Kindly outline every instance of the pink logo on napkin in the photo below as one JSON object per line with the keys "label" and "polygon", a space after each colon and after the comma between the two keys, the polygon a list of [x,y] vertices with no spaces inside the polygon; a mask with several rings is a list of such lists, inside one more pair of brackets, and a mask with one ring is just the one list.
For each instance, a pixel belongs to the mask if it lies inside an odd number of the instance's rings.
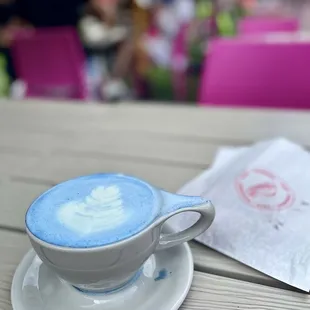
{"label": "pink logo on napkin", "polygon": [[236,187],[238,192],[243,200],[249,205],[260,209],[271,210],[280,210],[291,207],[295,199],[295,195],[293,191],[285,181],[274,175],[270,172],[266,170],[262,169],[251,169],[241,174],[236,180]]}

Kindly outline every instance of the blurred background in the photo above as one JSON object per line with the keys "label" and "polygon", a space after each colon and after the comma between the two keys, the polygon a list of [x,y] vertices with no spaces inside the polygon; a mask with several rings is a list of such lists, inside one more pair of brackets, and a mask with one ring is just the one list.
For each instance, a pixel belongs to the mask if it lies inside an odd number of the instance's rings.
{"label": "blurred background", "polygon": [[99,101],[105,103],[123,100],[161,101],[179,104],[262,106],[304,108],[310,108],[310,96],[307,84],[310,40],[310,1],[304,0],[65,0],[0,0],[0,79],[0,97],[21,99],[32,97],[59,99],[77,99],[87,102]]}

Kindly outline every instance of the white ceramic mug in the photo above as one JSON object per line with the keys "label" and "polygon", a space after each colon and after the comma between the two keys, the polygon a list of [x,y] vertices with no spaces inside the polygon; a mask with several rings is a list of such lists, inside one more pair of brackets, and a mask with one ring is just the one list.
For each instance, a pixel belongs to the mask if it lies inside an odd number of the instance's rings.
{"label": "white ceramic mug", "polygon": [[[196,237],[205,231],[211,224],[215,215],[215,210],[211,202],[200,197],[182,196],[169,193],[154,187],[140,180],[134,179],[147,185],[157,197],[159,211],[150,224],[139,232],[123,240],[103,246],[84,248],[76,248],[55,245],[42,240],[32,233],[27,224],[27,214],[26,217],[26,230],[35,251],[44,263],[58,274],[63,279],[79,289],[88,292],[104,292],[118,289],[129,282],[136,277],[139,270],[147,259],[156,251],[166,249],[188,241]],[[200,218],[194,225],[183,231],[177,233],[165,235],[161,234],[162,226],[169,218],[179,213],[188,211],[200,213]],[[125,175],[124,178],[132,178]]]}

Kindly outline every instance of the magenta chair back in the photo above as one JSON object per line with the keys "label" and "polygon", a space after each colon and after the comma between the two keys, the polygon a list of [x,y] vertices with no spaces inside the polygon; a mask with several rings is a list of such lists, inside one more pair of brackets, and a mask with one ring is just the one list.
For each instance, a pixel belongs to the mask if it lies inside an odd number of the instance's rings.
{"label": "magenta chair back", "polygon": [[270,32],[279,32],[277,31],[286,32],[294,32],[300,29],[299,22],[296,18],[273,17],[257,17],[251,16],[253,17],[247,17],[239,21],[238,26],[238,35],[245,35],[262,34]]}
{"label": "magenta chair back", "polygon": [[226,39],[218,39],[211,44],[209,57],[206,59],[200,85],[199,104],[203,105],[257,107],[288,108],[310,109],[310,42],[275,42],[260,40]]}
{"label": "magenta chair back", "polygon": [[34,30],[26,30],[17,35],[12,47],[12,53],[14,65],[18,79],[22,80],[27,86],[26,97],[37,97],[83,99],[87,99],[87,88],[85,68],[85,58],[82,46],[74,28],[68,27],[55,28]]}

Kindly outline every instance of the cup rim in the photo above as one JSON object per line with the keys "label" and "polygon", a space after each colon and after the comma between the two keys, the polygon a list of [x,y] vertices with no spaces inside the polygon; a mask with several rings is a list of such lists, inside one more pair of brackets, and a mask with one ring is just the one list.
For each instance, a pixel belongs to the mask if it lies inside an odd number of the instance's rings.
{"label": "cup rim", "polygon": [[27,235],[37,243],[45,247],[60,251],[69,252],[78,252],[101,251],[104,249],[110,249],[117,246],[122,246],[126,243],[133,240],[138,238],[149,229],[152,229],[152,226],[156,226],[159,224],[158,221],[161,213],[159,212],[150,223],[141,230],[136,233],[121,240],[114,242],[102,245],[86,247],[76,247],[64,246],[51,243],[41,239],[32,232],[27,224],[27,214],[32,205],[36,204],[36,201],[56,187],[66,182],[77,179],[90,176],[107,175],[112,175],[121,176],[133,179],[140,182],[149,188],[152,192],[159,205],[161,198],[159,194],[160,190],[150,184],[149,183],[134,176],[129,175],[120,173],[115,173],[98,173],[86,175],[79,176],[59,183],[47,190],[40,194],[29,206],[26,212],[25,217],[25,226]]}

